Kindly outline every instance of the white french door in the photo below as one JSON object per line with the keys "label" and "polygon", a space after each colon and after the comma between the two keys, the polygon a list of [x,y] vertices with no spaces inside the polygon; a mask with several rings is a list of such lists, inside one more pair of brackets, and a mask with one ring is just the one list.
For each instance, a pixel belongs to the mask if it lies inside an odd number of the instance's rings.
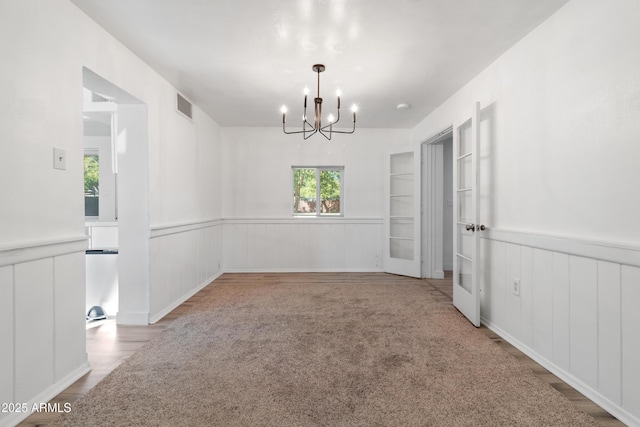
{"label": "white french door", "polygon": [[472,116],[454,126],[453,140],[454,156],[453,174],[455,211],[454,218],[453,247],[454,251],[453,274],[453,305],[464,314],[475,327],[480,326],[479,262],[478,258],[480,245],[480,232],[485,229],[484,225],[479,224],[479,211],[478,188],[479,174],[480,120],[480,104],[476,103]]}
{"label": "white french door", "polygon": [[386,200],[385,219],[385,251],[384,266],[386,272],[415,277],[421,277],[420,212],[420,145],[416,148],[410,147],[391,152],[386,159],[386,172],[385,195]]}

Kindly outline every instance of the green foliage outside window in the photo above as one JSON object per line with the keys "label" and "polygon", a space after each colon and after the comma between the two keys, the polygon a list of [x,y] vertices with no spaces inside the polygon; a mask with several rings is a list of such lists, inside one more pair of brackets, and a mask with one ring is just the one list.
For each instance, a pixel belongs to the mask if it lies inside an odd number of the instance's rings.
{"label": "green foliage outside window", "polygon": [[[303,215],[341,214],[340,200],[341,196],[341,174],[342,168],[293,168],[293,188],[294,204],[293,208],[294,214]],[[319,207],[317,201],[319,195],[320,201]]]}
{"label": "green foliage outside window", "polygon": [[99,157],[96,155],[84,155],[84,190],[85,194],[98,194],[99,186]]}
{"label": "green foliage outside window", "polygon": [[99,156],[94,154],[84,155],[84,187],[85,209],[85,216],[90,217],[95,217],[99,216]]}

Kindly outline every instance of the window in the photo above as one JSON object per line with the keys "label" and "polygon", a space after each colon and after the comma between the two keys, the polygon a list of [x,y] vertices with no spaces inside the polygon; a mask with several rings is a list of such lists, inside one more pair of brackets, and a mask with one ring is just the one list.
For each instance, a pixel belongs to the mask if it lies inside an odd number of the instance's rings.
{"label": "window", "polygon": [[84,159],[84,188],[85,210],[85,217],[99,217],[99,156],[97,152],[85,152]]}
{"label": "window", "polygon": [[342,203],[343,198],[342,195],[344,167],[333,166],[333,167],[292,167],[293,185],[293,216],[343,216]]}

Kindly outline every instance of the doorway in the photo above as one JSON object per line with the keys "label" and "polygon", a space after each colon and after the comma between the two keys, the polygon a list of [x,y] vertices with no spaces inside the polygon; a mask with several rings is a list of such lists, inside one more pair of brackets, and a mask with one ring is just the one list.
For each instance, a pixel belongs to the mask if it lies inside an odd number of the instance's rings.
{"label": "doorway", "polygon": [[440,132],[423,143],[421,152],[422,160],[422,208],[421,212],[422,232],[422,278],[441,279],[450,276],[453,266],[453,135],[451,127]]}
{"label": "doorway", "polygon": [[[139,100],[88,69],[83,67],[85,178],[85,228],[90,241],[86,256],[86,304],[88,321],[101,320],[93,317],[115,318],[118,324],[148,324],[148,259],[149,255],[148,242],[149,223],[148,206],[148,165],[147,106]],[[87,179],[87,173],[94,175]]]}

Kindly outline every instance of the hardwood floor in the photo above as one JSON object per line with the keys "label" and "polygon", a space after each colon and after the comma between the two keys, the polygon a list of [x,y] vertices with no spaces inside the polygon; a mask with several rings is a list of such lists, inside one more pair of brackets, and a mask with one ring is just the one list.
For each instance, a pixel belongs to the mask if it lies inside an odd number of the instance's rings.
{"label": "hardwood floor", "polygon": [[[188,310],[211,291],[213,285],[209,285],[173,311],[156,324],[147,326],[117,326],[113,320],[99,321],[88,325],[87,334],[87,351],[92,370],[53,399],[50,403],[72,403],[87,392],[125,360],[145,344],[161,333],[168,324]],[[480,330],[505,351],[509,353],[530,369],[540,378],[558,390],[580,410],[594,417],[600,427],[617,427],[625,425],[593,402],[485,327],[481,326]],[[453,290],[451,273],[442,280],[425,279],[425,283],[431,287],[433,296],[444,301],[452,301]],[[42,412],[33,414],[18,426],[45,426],[55,418],[58,414]]]}

